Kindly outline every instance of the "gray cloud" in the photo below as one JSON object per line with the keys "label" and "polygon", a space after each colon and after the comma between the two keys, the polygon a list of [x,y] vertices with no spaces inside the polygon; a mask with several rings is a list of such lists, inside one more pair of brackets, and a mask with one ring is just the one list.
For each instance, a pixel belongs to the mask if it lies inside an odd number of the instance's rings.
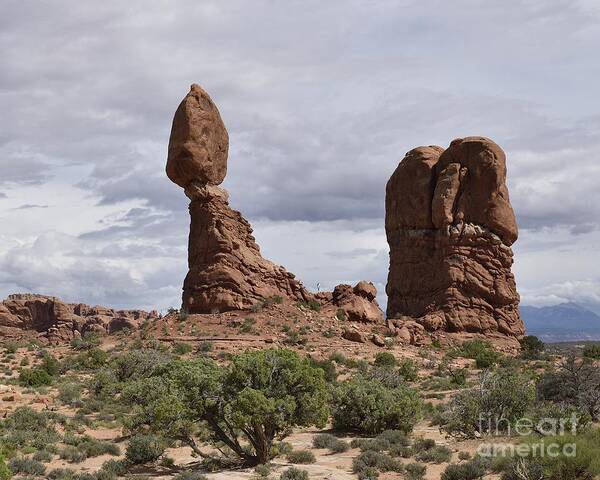
{"label": "gray cloud", "polygon": [[17,207],[16,207],[12,210],[21,210],[40,209],[45,209],[50,207],[47,205],[28,204],[24,204]]}

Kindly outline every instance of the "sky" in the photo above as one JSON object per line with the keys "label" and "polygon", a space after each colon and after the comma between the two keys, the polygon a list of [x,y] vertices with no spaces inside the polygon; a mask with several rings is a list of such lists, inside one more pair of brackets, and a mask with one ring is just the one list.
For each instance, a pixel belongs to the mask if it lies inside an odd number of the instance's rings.
{"label": "sky", "polygon": [[181,287],[187,269],[188,201],[182,190],[167,179],[164,171],[172,114],[192,83],[203,85],[218,106],[230,136],[228,175],[223,185],[230,193],[231,205],[250,220],[264,256],[294,272],[311,291],[366,279],[376,283],[382,305],[388,266],[388,248],[383,227],[385,183],[407,151],[419,145],[448,145],[453,138],[475,135],[491,137],[506,151],[509,188],[521,235],[514,247],[516,280],[523,304],[541,306],[573,301],[600,312],[600,99],[599,90],[600,3],[596,0],[343,0],[252,0],[104,0],[100,2],[3,0],[0,10],[0,298],[19,291],[55,295],[68,301],[128,308],[164,309],[180,305]]}

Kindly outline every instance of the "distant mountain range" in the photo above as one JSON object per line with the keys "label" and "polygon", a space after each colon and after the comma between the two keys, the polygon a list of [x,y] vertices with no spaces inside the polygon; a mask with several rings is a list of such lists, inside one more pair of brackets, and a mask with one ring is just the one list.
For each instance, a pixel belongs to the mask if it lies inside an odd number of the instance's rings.
{"label": "distant mountain range", "polygon": [[520,307],[521,316],[525,323],[528,334],[537,336],[545,342],[561,342],[581,340],[600,340],[600,316],[590,310],[575,303],[564,303],[559,305],[543,307],[524,306]]}

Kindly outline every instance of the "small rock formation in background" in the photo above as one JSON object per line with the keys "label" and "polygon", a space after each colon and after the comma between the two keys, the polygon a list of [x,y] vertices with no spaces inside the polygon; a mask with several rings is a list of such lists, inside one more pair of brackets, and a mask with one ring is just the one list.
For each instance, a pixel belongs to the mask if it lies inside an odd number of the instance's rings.
{"label": "small rock formation in background", "polygon": [[16,294],[10,296],[0,304],[0,333],[3,337],[18,336],[27,331],[36,332],[43,335],[52,343],[58,343],[71,340],[87,332],[96,332],[102,334],[111,334],[126,329],[137,330],[144,321],[159,318],[159,314],[154,311],[149,313],[141,310],[118,310],[97,306],[93,307],[82,304],[68,304],[55,297],[32,294]]}
{"label": "small rock formation in background", "polygon": [[299,281],[282,267],[263,258],[252,234],[252,228],[240,213],[229,208],[227,191],[217,186],[224,180],[227,169],[228,135],[217,108],[207,93],[199,86],[194,84],[179,106],[174,117],[170,139],[166,172],[169,178],[183,189],[191,202],[189,207],[191,218],[188,257],[189,271],[184,282],[183,293],[183,308],[190,313],[211,313],[248,308],[265,298],[276,296],[298,300],[307,300],[310,296]]}
{"label": "small rock formation in background", "polygon": [[468,137],[453,141],[447,150],[437,146],[419,147],[408,152],[389,180],[386,189],[386,232],[390,250],[390,266],[386,290],[388,297],[387,318],[399,328],[399,335],[412,336],[419,335],[417,325],[421,325],[428,331],[467,332],[516,336],[524,335],[524,326],[518,311],[519,297],[511,267],[514,261],[511,246],[517,238],[518,233],[515,216],[509,200],[506,178],[505,153],[492,141],[483,137]]}
{"label": "small rock formation in background", "polygon": [[370,323],[384,323],[384,315],[377,302],[376,298],[377,292],[376,288],[372,283],[365,281],[361,281],[353,287],[347,284],[341,284],[336,286],[332,292],[323,292],[316,295],[315,298],[326,306],[330,305],[338,309],[335,313],[343,319],[351,322]]}

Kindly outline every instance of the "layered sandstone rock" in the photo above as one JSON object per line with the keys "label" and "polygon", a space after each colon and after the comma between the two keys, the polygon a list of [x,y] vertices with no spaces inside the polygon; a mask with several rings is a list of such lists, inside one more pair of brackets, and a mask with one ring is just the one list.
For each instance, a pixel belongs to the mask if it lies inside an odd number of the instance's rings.
{"label": "layered sandstone rock", "polygon": [[103,334],[112,334],[125,328],[136,329],[145,321],[159,318],[158,312],[146,312],[139,310],[116,310],[99,306],[93,307],[82,304],[68,304],[55,297],[31,294],[16,294],[10,296],[0,304],[0,334],[7,336],[17,336],[25,332],[36,332],[48,338],[52,342],[68,341],[87,332],[97,332]]}
{"label": "layered sandstone rock", "polygon": [[294,276],[283,268],[263,258],[252,234],[252,228],[239,212],[231,209],[228,203],[228,193],[219,187],[209,185],[201,186],[196,185],[185,190],[191,200],[190,207],[191,221],[188,256],[189,271],[184,282],[183,305],[189,313],[210,313],[249,308],[263,299],[278,296],[300,300],[307,300],[308,294]]}
{"label": "layered sandstone rock", "polygon": [[373,283],[362,281],[353,287],[346,284],[341,284],[335,287],[332,296],[333,303],[336,307],[344,312],[346,319],[352,322],[383,323],[384,319],[383,313],[376,300],[377,291]]}
{"label": "layered sandstone rock", "polygon": [[518,309],[519,297],[511,270],[514,256],[510,247],[517,238],[518,232],[506,185],[506,166],[504,152],[492,141],[483,137],[469,137],[453,141],[447,150],[437,146],[419,147],[408,152],[388,182],[386,190],[386,232],[390,250],[390,267],[386,291],[388,295],[387,317],[401,329],[416,321],[430,331],[441,330],[456,332],[499,333],[512,336],[523,335],[524,328]]}
{"label": "layered sandstone rock", "polygon": [[265,298],[276,296],[297,300],[306,300],[310,296],[294,276],[283,268],[263,258],[253,236],[251,226],[240,213],[229,208],[227,191],[217,187],[225,177],[227,166],[228,136],[218,110],[206,92],[200,86],[192,85],[190,93],[185,97],[176,112],[173,122],[167,164],[167,174],[172,181],[182,187],[191,201],[189,209],[191,218],[188,261],[189,271],[184,282],[183,308],[190,313],[212,313],[247,308]]}

